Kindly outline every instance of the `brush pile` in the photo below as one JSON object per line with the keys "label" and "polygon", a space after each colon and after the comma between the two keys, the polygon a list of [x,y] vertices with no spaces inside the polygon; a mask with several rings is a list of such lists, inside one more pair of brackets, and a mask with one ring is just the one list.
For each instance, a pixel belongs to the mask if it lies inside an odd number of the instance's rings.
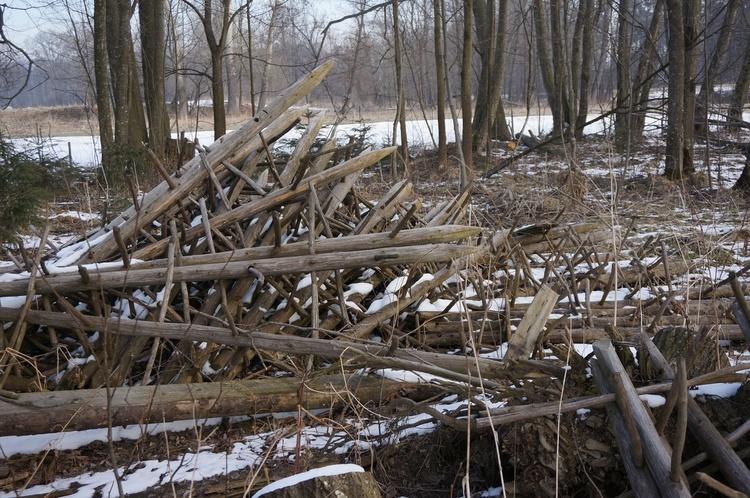
{"label": "brush pile", "polygon": [[[680,287],[678,277],[694,270],[656,238],[632,248],[627,265],[620,251],[628,237],[590,222],[571,225],[542,224],[490,233],[466,223],[470,191],[425,209],[408,179],[395,182],[379,199],[370,200],[360,189],[366,170],[394,154],[395,147],[367,151],[354,136],[345,145],[333,136],[320,140],[324,113],[297,104],[319,84],[332,65],[325,64],[293,85],[238,130],[206,147],[196,146],[198,154],[172,175],[154,160],[165,181],[141,196],[134,192],[132,206],[101,228],[62,247],[16,260],[17,270],[0,274],[0,315],[5,333],[0,336],[0,394],[12,402],[0,404],[0,431],[5,434],[44,433],[63,423],[68,429],[203,417],[330,407],[336,405],[395,402],[393,410],[425,413],[451,427],[481,432],[507,424],[522,424],[502,432],[505,453],[533,476],[516,483],[518,492],[553,493],[558,470],[569,477],[568,486],[603,485],[622,462],[613,457],[614,435],[602,440],[603,417],[593,417],[579,428],[573,411],[613,403],[607,378],[620,376],[609,341],[597,343],[601,386],[591,379],[589,359],[578,356],[572,344],[612,339],[619,352],[634,342],[651,344],[649,336],[665,325],[695,325],[700,339],[723,337],[740,341],[743,337],[721,283]],[[434,383],[389,381],[361,374],[363,368],[416,372]],[[455,393],[466,404],[449,415],[419,403],[437,393]],[[744,293],[735,280],[731,298]],[[570,414],[560,426],[554,420],[562,412]],[[287,152],[275,146],[283,142],[292,144]],[[563,402],[563,394],[583,399]],[[501,359],[498,346],[509,343]],[[561,447],[549,443],[557,434]]]}

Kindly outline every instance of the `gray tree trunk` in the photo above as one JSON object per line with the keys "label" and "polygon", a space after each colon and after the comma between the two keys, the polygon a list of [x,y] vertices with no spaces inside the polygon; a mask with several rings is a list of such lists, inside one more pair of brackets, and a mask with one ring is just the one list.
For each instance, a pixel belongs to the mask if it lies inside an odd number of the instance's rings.
{"label": "gray tree trunk", "polygon": [[261,85],[258,105],[258,109],[263,109],[266,103],[270,76],[269,70],[273,57],[273,50],[274,48],[273,39],[276,22],[280,5],[280,0],[274,0],[266,41],[265,60],[262,73],[261,81]]}
{"label": "gray tree trunk", "polygon": [[149,146],[160,159],[164,157],[167,140],[170,135],[170,128],[169,119],[166,108],[165,91],[165,23],[164,0],[139,0],[139,13],[142,53],[143,78],[145,99],[149,128]]}
{"label": "gray tree trunk", "polygon": [[93,29],[94,55],[95,97],[97,107],[97,115],[102,153],[103,158],[108,156],[114,142],[112,126],[112,113],[110,97],[110,86],[107,71],[107,54],[106,15],[107,4],[106,0],[95,0],[94,5]]}
{"label": "gray tree trunk", "polygon": [[231,52],[225,59],[227,87],[227,110],[228,114],[237,114],[240,110],[240,63],[238,55],[240,52],[240,38],[234,23],[230,23],[228,34],[229,39],[228,44],[231,48]]}
{"label": "gray tree trunk", "polygon": [[447,149],[445,99],[445,77],[444,64],[445,66],[442,38],[442,30],[443,20],[440,5],[440,0],[432,0],[434,9],[434,48],[436,68],[436,89],[437,95],[436,99],[438,126],[438,153],[439,163],[441,167],[447,166]]}
{"label": "gray tree trunk", "polygon": [[617,110],[615,121],[615,147],[618,152],[624,152],[627,148],[631,139],[630,117],[632,113],[631,76],[630,72],[631,62],[632,25],[630,21],[631,17],[631,0],[620,0],[617,8],[618,24],[618,35],[616,55],[617,83],[616,104]]}
{"label": "gray tree trunk", "polygon": [[705,104],[706,100],[713,97],[715,83],[720,71],[726,62],[730,40],[737,19],[741,4],[739,0],[728,0],[725,8],[725,12],[721,28],[720,29],[717,40],[708,68],[704,73],[704,77],[701,83],[701,88],[698,99],[698,105],[701,106]]}
{"label": "gray tree trunk", "polygon": [[462,144],[463,160],[460,173],[460,182],[462,190],[468,186],[473,180],[473,141],[472,118],[472,98],[471,85],[473,45],[473,0],[464,0],[463,46],[461,73],[461,106],[463,127],[462,132]]}
{"label": "gray tree trunk", "polygon": [[684,176],[683,161],[684,131],[683,122],[685,115],[684,108],[685,96],[685,30],[682,0],[666,0],[666,4],[669,30],[668,50],[669,70],[667,122],[665,162],[665,175],[671,180],[681,180]]}
{"label": "gray tree trunk", "polygon": [[745,52],[742,65],[739,72],[733,93],[728,116],[728,121],[741,121],[743,112],[744,106],[747,101],[748,91],[750,88],[750,41],[749,39]]}
{"label": "gray tree trunk", "polygon": [[650,91],[654,78],[655,64],[657,53],[659,32],[664,19],[665,7],[665,0],[656,0],[646,37],[639,51],[639,58],[638,67],[633,84],[635,101],[633,105],[634,110],[630,121],[632,138],[642,136],[645,125],[645,119],[650,100]]}

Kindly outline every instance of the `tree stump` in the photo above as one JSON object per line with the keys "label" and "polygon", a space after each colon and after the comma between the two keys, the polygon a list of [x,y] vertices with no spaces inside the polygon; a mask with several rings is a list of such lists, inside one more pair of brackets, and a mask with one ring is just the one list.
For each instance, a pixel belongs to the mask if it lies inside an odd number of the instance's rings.
{"label": "tree stump", "polygon": [[659,330],[653,337],[653,342],[662,353],[668,362],[674,367],[677,358],[682,357],[688,358],[695,353],[695,359],[687,372],[689,377],[696,377],[729,366],[728,360],[723,352],[717,350],[715,341],[700,341],[698,334],[683,327],[670,327]]}

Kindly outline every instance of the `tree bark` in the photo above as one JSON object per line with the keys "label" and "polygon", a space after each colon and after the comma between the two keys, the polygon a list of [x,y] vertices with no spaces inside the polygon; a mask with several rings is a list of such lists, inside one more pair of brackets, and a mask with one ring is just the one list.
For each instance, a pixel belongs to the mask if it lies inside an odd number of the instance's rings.
{"label": "tree bark", "polygon": [[685,0],[684,4],[685,26],[684,39],[685,54],[684,113],[683,125],[684,129],[683,154],[683,175],[690,176],[695,173],[694,155],[695,135],[696,89],[696,78],[699,53],[699,39],[701,35],[700,17],[701,13],[701,0]]}
{"label": "tree bark", "polygon": [[566,47],[567,43],[562,25],[564,16],[563,7],[564,2],[561,0],[550,0],[550,26],[552,50],[554,88],[558,105],[556,120],[554,127],[554,133],[565,134],[571,123],[571,97],[568,91],[568,77],[565,72],[568,66],[568,59],[566,56]]}
{"label": "tree bark", "polygon": [[142,58],[144,92],[149,128],[149,146],[160,159],[164,157],[167,140],[170,132],[169,118],[166,110],[165,89],[165,23],[164,0],[139,0],[139,17],[141,30]]}
{"label": "tree bark", "polygon": [[641,137],[645,127],[645,119],[650,99],[649,95],[654,77],[655,62],[657,54],[658,39],[665,12],[665,0],[656,0],[651,20],[646,36],[640,49],[638,67],[633,84],[635,101],[633,105],[634,110],[630,118],[631,137]]}
{"label": "tree bark", "polygon": [[728,0],[725,8],[725,12],[723,20],[716,43],[708,68],[704,74],[698,99],[698,105],[701,106],[705,105],[707,99],[713,98],[714,92],[714,87],[718,75],[725,63],[727,58],[730,39],[738,16],[739,8],[741,4],[739,0]]}
{"label": "tree bark", "polygon": [[183,0],[198,16],[203,26],[207,44],[211,57],[211,83],[214,125],[214,139],[217,140],[226,133],[226,114],[224,102],[224,86],[223,67],[229,27],[231,20],[230,12],[231,0],[222,0],[220,30],[218,37],[214,27],[214,10],[212,0],[204,0],[204,7],[202,11],[191,2],[187,0]]}
{"label": "tree bark", "polygon": [[473,141],[472,118],[472,98],[471,85],[473,45],[473,0],[464,0],[463,46],[461,73],[461,91],[462,121],[463,125],[461,146],[464,160],[461,166],[460,177],[461,190],[465,189],[473,179]]}
{"label": "tree bark", "polygon": [[[591,72],[594,54],[595,11],[595,0],[582,0],[579,6],[579,16],[576,22],[576,31],[579,31],[579,24],[581,27],[580,55],[573,55],[574,63],[579,64],[580,76],[578,84],[578,111],[576,115],[574,135],[578,139],[583,137],[583,131],[588,113],[591,84]],[[573,75],[579,75],[578,71],[573,71]]]}
{"label": "tree bark", "polygon": [[438,156],[440,167],[443,168],[447,166],[447,138],[446,134],[445,91],[445,77],[444,64],[445,66],[442,38],[442,28],[443,22],[440,5],[440,0],[433,0],[434,15],[434,48],[436,68],[436,80],[438,132]]}
{"label": "tree bark", "polygon": [[409,164],[408,141],[406,127],[405,104],[405,96],[402,71],[402,54],[401,31],[399,20],[399,0],[392,0],[394,37],[394,43],[396,78],[396,83],[398,99],[397,104],[397,116],[399,123],[400,140],[399,153],[406,169],[408,172]]}
{"label": "tree bark", "polygon": [[477,94],[473,126],[475,136],[474,147],[480,147],[485,146],[489,151],[491,139],[507,140],[511,138],[506,119],[503,103],[503,84],[506,64],[507,32],[509,5],[508,0],[499,0],[496,7],[495,0],[474,0],[473,10],[477,33],[481,64],[481,69]]}
{"label": "tree bark", "polygon": [[266,41],[266,45],[265,60],[262,73],[261,81],[261,85],[258,105],[258,109],[262,109],[264,108],[267,97],[269,82],[269,74],[270,66],[273,56],[273,50],[274,46],[273,41],[273,35],[280,5],[280,0],[275,0],[274,3],[271,14]]}
{"label": "tree bark", "polygon": [[239,35],[234,23],[230,23],[229,30],[228,43],[231,47],[231,52],[225,59],[227,87],[227,111],[229,115],[236,114],[240,111],[240,63],[238,55],[240,52]]}
{"label": "tree bark", "polygon": [[556,81],[549,44],[549,32],[544,7],[541,0],[532,0],[531,7],[535,29],[537,54],[542,81],[547,95],[547,99],[553,118],[553,127],[555,132],[563,128],[561,106],[559,90],[556,87]]}
{"label": "tree bark", "polygon": [[617,82],[616,105],[618,109],[615,119],[615,147],[618,152],[625,152],[631,139],[630,117],[632,113],[631,77],[630,73],[631,59],[632,25],[630,21],[631,15],[631,0],[620,0],[618,7],[618,35],[616,64]]}
{"label": "tree bark", "polygon": [[107,4],[106,0],[94,0],[94,24],[93,29],[94,55],[95,96],[97,107],[97,115],[102,153],[103,158],[108,156],[114,142],[112,126],[112,113],[110,97],[110,87],[107,72],[107,39],[106,32]]}
{"label": "tree bark", "polygon": [[685,115],[684,107],[685,103],[685,45],[685,30],[682,0],[666,0],[669,30],[668,50],[669,72],[667,122],[665,161],[665,175],[671,180],[681,180],[684,176],[683,157],[685,140],[683,122]]}
{"label": "tree bark", "polygon": [[734,89],[728,115],[728,121],[742,121],[742,118],[744,106],[747,101],[748,91],[750,88],[750,38],[748,44],[745,50],[743,61]]}

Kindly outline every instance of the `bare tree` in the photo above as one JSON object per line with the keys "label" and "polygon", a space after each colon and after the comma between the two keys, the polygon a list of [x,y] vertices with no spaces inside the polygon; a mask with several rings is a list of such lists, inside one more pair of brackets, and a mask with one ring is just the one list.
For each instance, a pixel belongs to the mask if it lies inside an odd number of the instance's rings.
{"label": "bare tree", "polygon": [[[241,63],[239,55],[241,50],[240,38],[238,34],[239,29],[234,22],[230,24],[229,37],[230,52],[225,59],[227,88],[227,111],[230,115],[240,112],[240,91],[241,87],[240,76],[240,65]],[[242,17],[238,15],[237,19],[241,23]]]}
{"label": "bare tree", "polygon": [[211,72],[210,76],[214,123],[214,138],[217,139],[226,134],[226,114],[224,102],[224,88],[223,63],[227,46],[229,27],[234,18],[240,11],[231,12],[231,0],[221,0],[219,11],[220,19],[218,23],[218,33],[215,28],[214,22],[215,9],[212,0],[204,0],[202,9],[192,1],[188,0],[182,1],[197,15],[203,27],[207,45],[211,56]]}
{"label": "bare tree", "polygon": [[645,120],[650,100],[650,91],[656,74],[655,67],[658,50],[658,39],[665,12],[665,0],[655,0],[651,20],[640,48],[638,64],[632,87],[634,92],[632,110],[630,117],[631,137],[638,137],[642,135],[645,127]]}
{"label": "bare tree", "polygon": [[694,174],[693,156],[695,99],[695,73],[697,58],[697,43],[700,0],[667,0],[666,4],[669,28],[669,73],[667,125],[665,163],[665,175],[672,180],[679,180]]}
{"label": "bare tree", "polygon": [[436,82],[436,101],[438,124],[438,153],[439,163],[441,167],[447,166],[447,150],[445,102],[445,75],[444,66],[445,64],[442,29],[443,21],[440,4],[440,0],[432,0],[434,13],[434,46],[435,60]]}
{"label": "bare tree", "polygon": [[509,11],[509,0],[474,0],[473,6],[481,65],[473,124],[473,129],[475,136],[475,147],[485,146],[489,151],[489,143],[491,139],[507,140],[511,138],[506,119],[503,101],[503,85],[507,54],[507,34]]}
{"label": "bare tree", "polygon": [[258,107],[260,109],[264,109],[269,89],[270,68],[272,63],[274,52],[274,32],[280,8],[280,0],[274,0],[271,12],[271,16],[268,27],[263,68],[261,80],[261,84]]}
{"label": "bare tree", "polygon": [[133,13],[129,0],[106,0],[105,20],[107,57],[110,71],[110,82],[114,99],[114,143],[117,148],[118,162],[128,162],[133,150],[140,150],[142,143],[147,141],[147,131],[133,44],[130,21]]}
{"label": "bare tree", "polygon": [[472,87],[471,83],[472,71],[473,39],[473,0],[464,0],[463,45],[461,75],[462,139],[461,147],[463,154],[463,161],[461,165],[460,178],[461,189],[466,188],[473,180],[473,141],[472,118]]}
{"label": "bare tree", "polygon": [[698,98],[698,106],[704,105],[707,100],[713,97],[716,80],[727,59],[728,50],[731,38],[741,5],[740,0],[728,0],[724,8],[725,11],[721,28],[719,29],[718,36],[708,67],[705,69]]}
{"label": "bare tree", "polygon": [[112,112],[110,98],[110,88],[108,76],[106,22],[107,0],[94,0],[94,7],[93,21],[94,57],[95,96],[97,107],[97,115],[102,153],[103,158],[109,155],[114,143],[114,136],[112,126]]}
{"label": "bare tree", "polygon": [[630,118],[632,109],[631,64],[632,27],[631,14],[631,0],[620,0],[617,7],[618,29],[618,34],[616,55],[617,81],[617,89],[615,105],[617,109],[615,120],[615,146],[618,151],[622,152],[626,150],[630,141]]}
{"label": "bare tree", "polygon": [[7,93],[0,95],[0,104],[3,108],[7,108],[15,98],[19,96],[28,86],[34,65],[34,62],[27,52],[8,38],[5,31],[5,11],[9,8],[5,3],[0,6],[0,58],[2,61],[0,64],[0,70]]}
{"label": "bare tree", "polygon": [[401,38],[402,34],[399,19],[399,0],[392,0],[392,8],[393,20],[395,65],[397,98],[397,112],[396,118],[399,123],[400,141],[399,153],[404,164],[408,172],[409,158],[406,125],[406,116],[404,86],[402,72],[402,55]]}
{"label": "bare tree", "polygon": [[165,86],[165,21],[164,0],[139,0],[139,15],[142,52],[143,81],[145,101],[149,127],[149,145],[158,157],[164,157],[167,141],[170,136],[170,125],[166,107]]}
{"label": "bare tree", "polygon": [[750,38],[748,38],[744,54],[742,65],[738,74],[729,109],[728,116],[728,121],[741,121],[744,107],[747,101],[748,91],[750,88]]}

